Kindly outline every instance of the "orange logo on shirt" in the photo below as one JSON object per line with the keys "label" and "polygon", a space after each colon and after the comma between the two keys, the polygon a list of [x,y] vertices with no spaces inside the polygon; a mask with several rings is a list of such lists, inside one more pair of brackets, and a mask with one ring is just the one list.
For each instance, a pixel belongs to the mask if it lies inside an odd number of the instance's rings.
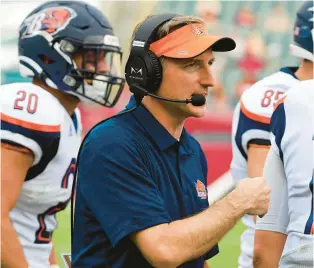
{"label": "orange logo on shirt", "polygon": [[207,197],[206,187],[205,186],[203,182],[199,180],[197,180],[196,184],[195,182],[196,190],[199,198],[200,197],[202,199],[206,199]]}

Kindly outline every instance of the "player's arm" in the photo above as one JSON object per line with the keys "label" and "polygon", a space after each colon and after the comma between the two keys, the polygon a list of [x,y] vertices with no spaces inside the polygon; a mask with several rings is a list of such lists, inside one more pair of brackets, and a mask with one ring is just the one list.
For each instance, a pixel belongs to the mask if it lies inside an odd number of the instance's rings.
{"label": "player's arm", "polygon": [[285,175],[282,162],[279,156],[274,152],[273,148],[271,148],[267,157],[263,174],[269,187],[271,188],[271,200],[269,209],[266,215],[261,219],[257,218],[257,227],[255,233],[253,263],[255,268],[278,268],[278,266],[281,255],[286,239],[286,235],[285,233],[288,220],[287,197],[287,188]]}
{"label": "player's arm", "polygon": [[248,177],[251,178],[262,176],[265,160],[267,156],[270,145],[270,135],[268,134],[270,130],[270,118],[272,110],[273,104],[271,101],[267,102],[263,101],[263,90],[261,94],[258,90],[255,94],[254,89],[249,92],[245,93],[241,99],[240,104],[240,110],[241,116],[239,120],[239,125],[246,130],[244,130],[242,136],[242,143],[245,147],[246,145],[247,153]]}
{"label": "player's arm", "polygon": [[263,145],[251,143],[248,146],[248,177],[251,178],[262,176],[263,172],[263,170],[266,158],[269,151],[270,146],[268,145]]}
{"label": "player's arm", "polygon": [[286,239],[286,228],[288,224],[288,197],[287,180],[282,159],[281,141],[285,131],[286,120],[283,105],[284,98],[279,101],[277,108],[272,117],[271,124],[271,136],[272,146],[267,157],[263,173],[267,183],[270,187],[272,189],[270,207],[268,212],[262,219],[258,219],[256,228],[253,263],[255,268],[265,267],[274,268],[278,268],[279,262],[284,246]]}
{"label": "player's arm", "polygon": [[278,232],[267,231],[263,230],[257,230],[255,234],[255,240],[254,251],[253,262],[254,268],[265,268],[263,267],[272,268],[278,268],[280,259],[285,243],[286,239],[286,235]]}
{"label": "player's arm", "polygon": [[17,149],[8,145],[8,144],[1,143],[1,215],[1,266],[9,268],[19,268],[28,267],[26,259],[24,255],[23,250],[18,238],[17,234],[9,217],[9,213],[15,205],[17,201],[23,184],[28,170],[31,166],[33,164],[34,158],[33,154],[28,150],[21,147]]}
{"label": "player's arm", "polygon": [[210,268],[210,267],[207,261],[205,261],[204,264],[204,268]]}
{"label": "player's arm", "polygon": [[253,88],[248,90],[243,94],[239,103],[235,110],[235,114],[233,120],[233,158],[231,168],[233,176],[236,181],[240,179],[240,174],[237,174],[237,158],[245,158],[247,162],[247,166],[248,178],[261,177],[264,164],[270,145],[270,119],[273,109],[273,103],[270,98],[267,102],[264,101],[265,89],[257,85]]}
{"label": "player's arm", "polygon": [[[248,159],[247,163],[248,167],[248,177],[251,178],[262,176],[265,162],[269,149],[270,145],[264,145],[253,143],[251,142],[248,146]],[[254,215],[253,219],[255,223],[256,221],[256,217]]]}

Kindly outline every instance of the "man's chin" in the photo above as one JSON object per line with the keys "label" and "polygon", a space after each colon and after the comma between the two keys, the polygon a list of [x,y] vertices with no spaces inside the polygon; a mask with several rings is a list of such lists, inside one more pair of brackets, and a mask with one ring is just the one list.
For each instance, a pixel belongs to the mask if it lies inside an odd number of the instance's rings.
{"label": "man's chin", "polygon": [[205,116],[206,112],[206,108],[204,104],[203,106],[197,107],[192,107],[189,111],[189,117],[193,117],[198,118]]}

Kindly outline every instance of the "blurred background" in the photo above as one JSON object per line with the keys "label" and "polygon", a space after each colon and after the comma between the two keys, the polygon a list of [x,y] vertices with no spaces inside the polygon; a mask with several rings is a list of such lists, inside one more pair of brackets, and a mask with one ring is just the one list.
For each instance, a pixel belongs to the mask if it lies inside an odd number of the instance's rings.
{"label": "blurred background", "polygon": [[[202,17],[208,24],[208,32],[214,35],[225,35],[233,37],[237,44],[237,48],[232,52],[215,54],[216,60],[213,68],[216,84],[211,91],[207,104],[208,112],[204,118],[198,119],[189,119],[186,123],[186,127],[201,143],[206,155],[209,167],[208,182],[212,186],[209,197],[212,201],[220,194],[227,190],[230,185],[230,176],[228,172],[231,159],[231,123],[233,110],[243,92],[251,85],[261,78],[275,72],[284,66],[294,66],[298,64],[297,59],[289,55],[289,45],[292,41],[293,35],[293,27],[296,11],[301,4],[300,1],[159,1],[101,1],[89,0],[87,1],[101,9],[111,22],[123,48],[123,68],[129,54],[130,37],[136,24],[150,14],[155,14],[168,12],[186,15],[196,15]],[[19,25],[28,13],[44,1],[15,1],[1,0],[1,84],[30,80],[19,76],[18,69],[18,57],[17,42]],[[222,241],[220,249],[221,253],[210,261],[211,267],[218,267],[222,268],[237,267],[237,258],[239,254],[239,236],[244,227],[239,223]],[[120,100],[114,109],[107,109],[95,104],[80,104],[85,133],[96,123],[124,108],[131,94],[126,86]],[[59,228],[54,237],[56,249],[59,253],[66,253],[70,251],[69,210],[59,215]]]}

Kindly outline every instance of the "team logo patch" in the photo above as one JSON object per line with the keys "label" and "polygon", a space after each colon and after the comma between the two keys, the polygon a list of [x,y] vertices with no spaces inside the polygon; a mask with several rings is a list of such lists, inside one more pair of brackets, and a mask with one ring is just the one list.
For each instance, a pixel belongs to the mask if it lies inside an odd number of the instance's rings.
{"label": "team logo patch", "polygon": [[53,35],[62,30],[67,26],[72,19],[76,17],[76,13],[73,9],[66,7],[51,7],[46,9],[45,9],[40,12],[33,15],[26,19],[21,26],[20,30],[23,37],[30,37],[35,35],[43,31]]}
{"label": "team logo patch", "polygon": [[192,26],[192,31],[195,36],[199,36],[207,34],[206,33],[206,31],[204,27],[200,26]]}
{"label": "team logo patch", "polygon": [[206,187],[205,186],[203,182],[199,180],[197,180],[197,182],[195,184],[198,197],[200,197],[202,199],[206,199],[207,197]]}

